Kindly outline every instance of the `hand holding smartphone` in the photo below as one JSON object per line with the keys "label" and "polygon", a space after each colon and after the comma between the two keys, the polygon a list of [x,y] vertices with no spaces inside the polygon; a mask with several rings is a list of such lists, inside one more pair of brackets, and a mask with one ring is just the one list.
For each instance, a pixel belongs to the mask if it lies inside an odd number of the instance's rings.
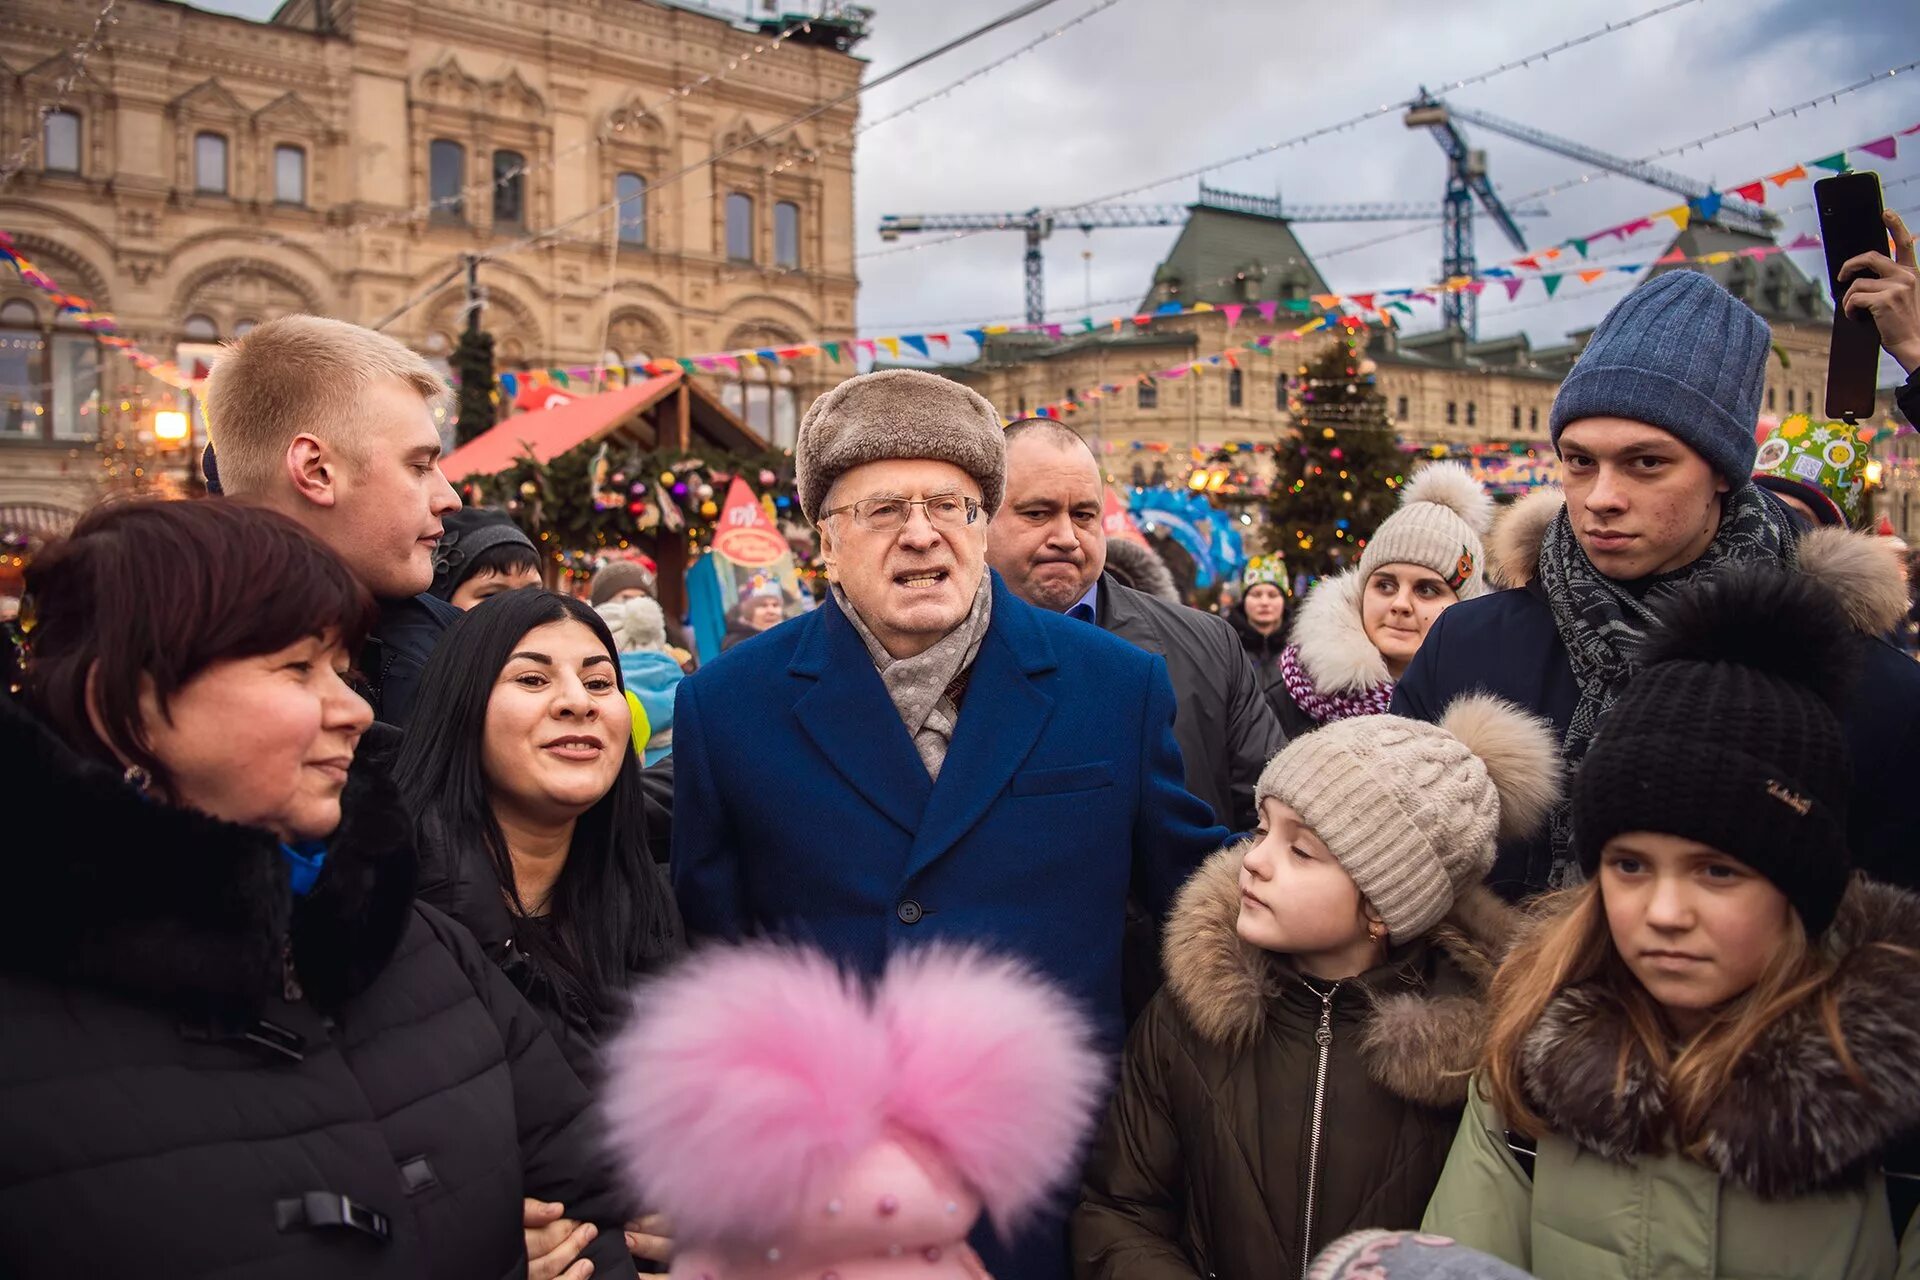
{"label": "hand holding smartphone", "polygon": [[[1835,304],[1825,398],[1826,416],[1851,423],[1871,416],[1882,340],[1871,310],[1861,305],[1849,312],[1845,305],[1848,285],[1842,270],[1850,261],[1866,254],[1886,255],[1888,244],[1878,175],[1870,171],[1839,174],[1814,184],[1823,244]],[[1855,280],[1870,272],[1866,267],[1846,274]]]}

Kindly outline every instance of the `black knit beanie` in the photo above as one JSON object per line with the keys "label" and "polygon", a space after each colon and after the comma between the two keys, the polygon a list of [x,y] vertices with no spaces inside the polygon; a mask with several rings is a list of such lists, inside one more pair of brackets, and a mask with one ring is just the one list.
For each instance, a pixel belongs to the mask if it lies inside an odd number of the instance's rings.
{"label": "black knit beanie", "polygon": [[1692,839],[1733,857],[1774,883],[1794,904],[1810,937],[1819,937],[1831,923],[1852,871],[1845,827],[1853,772],[1837,708],[1858,668],[1858,641],[1838,599],[1815,579],[1776,565],[1743,565],[1717,573],[1652,606],[1658,620],[1638,654],[1638,671],[1608,713],[1572,784],[1574,843],[1585,874],[1596,875],[1603,847],[1617,835],[1644,830]]}

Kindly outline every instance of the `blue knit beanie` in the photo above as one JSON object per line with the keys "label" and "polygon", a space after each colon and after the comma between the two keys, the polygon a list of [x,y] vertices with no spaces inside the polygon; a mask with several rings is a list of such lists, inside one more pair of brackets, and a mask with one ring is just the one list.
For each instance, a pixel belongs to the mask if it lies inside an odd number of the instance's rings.
{"label": "blue knit beanie", "polygon": [[1771,336],[1767,323],[1703,272],[1681,269],[1658,275],[1630,293],[1604,318],[1556,396],[1550,419],[1551,437],[1556,449],[1565,426],[1590,417],[1614,417],[1643,422],[1667,431],[1700,455],[1736,488],[1749,483],[1757,451],[1756,432]]}

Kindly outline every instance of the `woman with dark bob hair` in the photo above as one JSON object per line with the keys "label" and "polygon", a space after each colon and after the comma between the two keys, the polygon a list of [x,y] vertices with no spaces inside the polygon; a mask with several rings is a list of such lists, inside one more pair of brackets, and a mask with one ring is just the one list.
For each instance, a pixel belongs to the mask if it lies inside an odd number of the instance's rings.
{"label": "woman with dark bob hair", "polygon": [[333,554],[287,518],[230,501],[112,503],[91,513],[29,569],[26,645],[5,647],[9,694],[0,694],[0,767],[9,781],[7,879],[17,908],[0,941],[0,1264],[6,1274],[459,1278],[524,1274],[523,1195],[563,1203],[600,1275],[632,1274],[618,1226],[628,1215],[598,1156],[586,1095],[536,1014],[455,922],[413,899],[415,853],[396,787],[357,753],[373,715],[348,682],[348,662],[375,615],[372,600]]}
{"label": "woman with dark bob hair", "polygon": [[630,984],[679,953],[681,924],[670,891],[649,853],[638,760],[631,746],[631,708],[625,696],[617,647],[603,618],[583,602],[549,591],[521,590],[483,601],[446,632],[422,674],[410,728],[395,765],[396,780],[419,826],[420,894],[466,926],[542,1015],[583,1080],[599,1078],[598,1045],[623,1017]]}

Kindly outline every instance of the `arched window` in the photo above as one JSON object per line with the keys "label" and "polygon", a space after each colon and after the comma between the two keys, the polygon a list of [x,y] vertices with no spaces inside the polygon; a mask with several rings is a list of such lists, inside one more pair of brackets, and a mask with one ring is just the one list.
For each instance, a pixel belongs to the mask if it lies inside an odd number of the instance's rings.
{"label": "arched window", "polygon": [[38,425],[34,409],[40,402],[44,348],[44,338],[34,306],[22,300],[11,300],[0,306],[0,436],[37,435]]}
{"label": "arched window", "polygon": [[1244,397],[1244,386],[1242,370],[1235,368],[1230,371],[1228,381],[1228,399],[1229,407],[1234,408],[1243,407]]}
{"label": "arched window", "polygon": [[1786,411],[1790,414],[1795,411],[1795,389],[1789,388],[1786,392],[1785,403]]}
{"label": "arched window", "polygon": [[1517,404],[1512,407],[1511,424],[1512,431],[1519,431],[1521,427],[1521,407]]}
{"label": "arched window", "polygon": [[43,132],[43,167],[46,171],[76,173],[80,170],[81,145],[80,116],[74,111],[62,109],[50,112],[45,118]]}
{"label": "arched window", "polygon": [[519,227],[525,223],[525,159],[520,153],[508,150],[495,150],[492,159],[493,187],[493,219],[496,226]]}
{"label": "arched window", "polygon": [[1458,417],[1457,403],[1453,401],[1448,401],[1446,405],[1445,417],[1447,425],[1456,425]]}
{"label": "arched window", "polygon": [[457,142],[446,139],[435,139],[430,143],[429,156],[430,199],[433,205],[433,216],[445,219],[458,220],[464,218],[464,147]]}
{"label": "arched window", "polygon": [[795,444],[799,417],[797,394],[793,386],[794,374],[791,368],[783,366],[775,370],[771,422],[771,433],[768,438],[772,447],[790,449]]}
{"label": "arched window", "polygon": [[225,195],[228,191],[228,144],[224,135],[211,132],[200,132],[195,138],[194,167],[196,192]]}
{"label": "arched window", "polygon": [[233,334],[235,338],[243,338],[256,327],[256,321],[250,318],[244,318],[236,321],[233,327]]}
{"label": "arched window", "polygon": [[754,261],[754,203],[752,197],[735,191],[727,196],[725,208],[725,229],[726,253],[729,260],[749,263]]}
{"label": "arched window", "polygon": [[797,203],[782,201],[775,204],[775,264],[781,268],[792,269],[800,267],[800,211]]}
{"label": "arched window", "polygon": [[1539,427],[1539,410],[1537,406],[1534,406],[1529,409],[1529,431],[1537,431]]}
{"label": "arched window", "polygon": [[182,340],[190,342],[218,342],[220,337],[217,323],[203,314],[195,314],[187,317],[182,323]]}
{"label": "arched window", "polygon": [[302,147],[291,145],[278,145],[274,151],[274,198],[276,203],[291,205],[304,205],[306,201],[306,152]]}
{"label": "arched window", "polygon": [[1476,425],[1477,413],[1477,402],[1469,401],[1466,407],[1466,425],[1471,426]]}
{"label": "arched window", "polygon": [[618,240],[621,245],[643,247],[647,244],[646,209],[646,182],[640,175],[624,172],[617,175],[615,183],[615,197],[618,202]]}
{"label": "arched window", "polygon": [[1408,416],[1409,412],[1409,398],[1405,395],[1397,397],[1397,410],[1396,417],[1400,420],[1404,421]]}
{"label": "arched window", "polygon": [[1137,384],[1136,393],[1136,405],[1138,409],[1145,410],[1158,409],[1158,390],[1157,383],[1150,377],[1145,377]]}

